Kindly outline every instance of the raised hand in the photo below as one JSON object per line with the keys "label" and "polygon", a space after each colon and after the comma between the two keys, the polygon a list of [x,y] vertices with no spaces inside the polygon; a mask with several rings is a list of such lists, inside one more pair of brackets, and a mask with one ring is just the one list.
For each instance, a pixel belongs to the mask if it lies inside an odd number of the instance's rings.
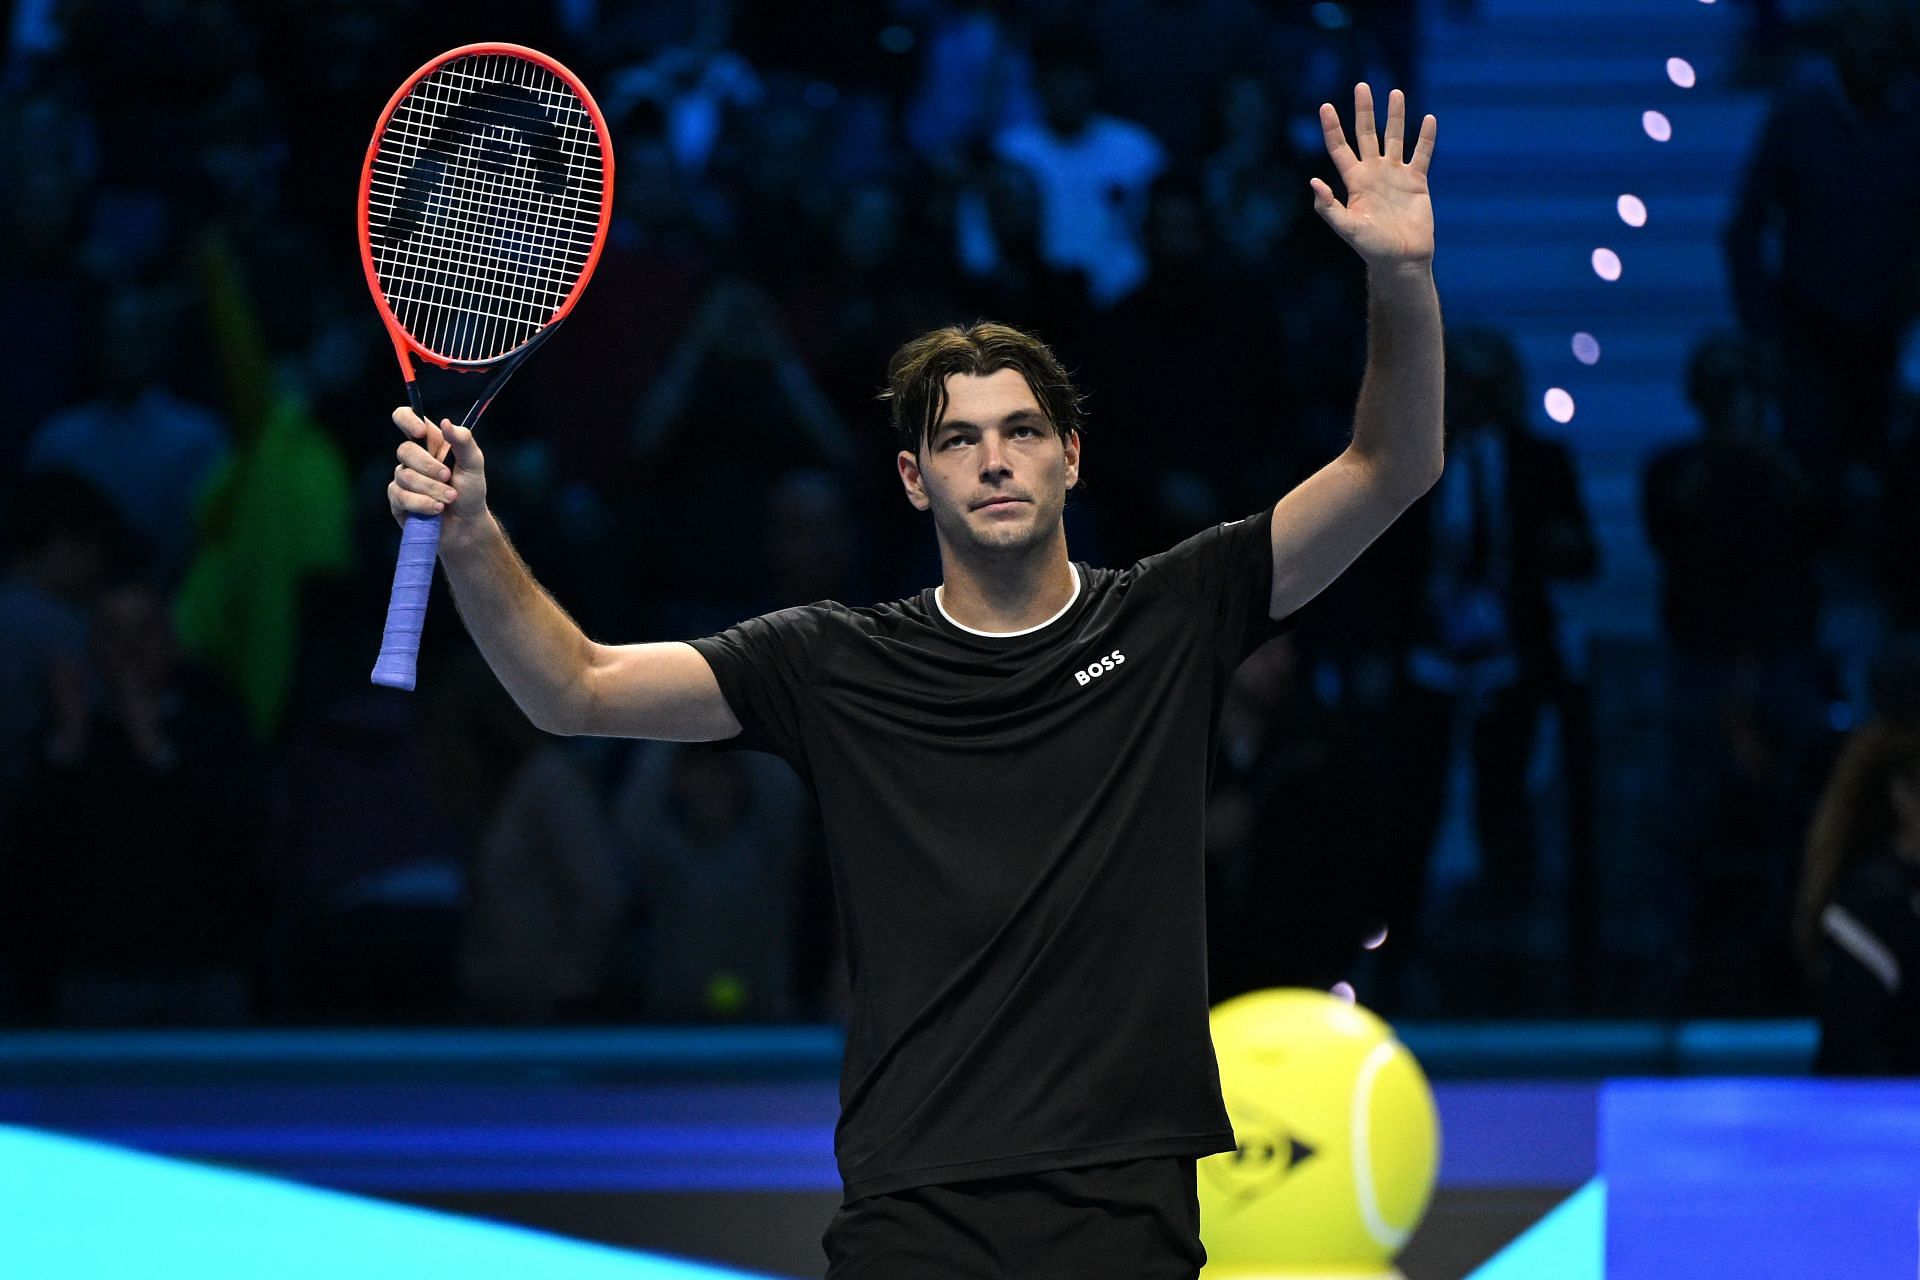
{"label": "raised hand", "polygon": [[393,410],[392,421],[408,438],[396,450],[398,463],[388,487],[389,507],[396,521],[404,523],[406,514],[444,516],[442,540],[463,535],[484,520],[486,492],[484,459],[471,431],[445,419],[437,426],[405,406]]}
{"label": "raised hand", "polygon": [[1336,109],[1330,102],[1319,107],[1325,143],[1348,199],[1343,205],[1324,181],[1312,179],[1316,212],[1375,269],[1430,266],[1434,251],[1434,225],[1427,178],[1438,123],[1432,114],[1424,117],[1411,161],[1404,158],[1405,98],[1398,88],[1390,92],[1384,149],[1378,135],[1370,86],[1363,82],[1355,86],[1356,147],[1349,145]]}

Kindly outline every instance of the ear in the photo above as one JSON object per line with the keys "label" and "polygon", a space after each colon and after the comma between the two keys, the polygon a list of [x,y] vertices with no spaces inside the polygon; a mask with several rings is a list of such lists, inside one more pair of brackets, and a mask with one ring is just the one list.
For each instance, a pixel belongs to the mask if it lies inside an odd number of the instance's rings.
{"label": "ear", "polygon": [[1070,490],[1077,486],[1079,479],[1079,471],[1081,455],[1081,442],[1077,430],[1070,430],[1064,444],[1066,463],[1066,488]]}
{"label": "ear", "polygon": [[931,503],[925,491],[923,479],[916,454],[901,449],[896,456],[897,469],[909,502],[920,511],[928,511]]}

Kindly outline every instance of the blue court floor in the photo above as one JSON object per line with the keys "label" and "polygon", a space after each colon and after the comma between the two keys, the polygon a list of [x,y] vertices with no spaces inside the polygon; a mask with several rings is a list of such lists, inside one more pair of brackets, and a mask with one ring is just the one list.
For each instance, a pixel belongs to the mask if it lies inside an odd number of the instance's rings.
{"label": "blue court floor", "polygon": [[[633,1034],[496,1038],[458,1033],[152,1038],[12,1037],[0,1042],[0,1276],[397,1277],[537,1275],[549,1280],[815,1274],[808,1253],[839,1188],[830,1150],[837,1092],[820,1054],[834,1044],[799,1033],[743,1041],[666,1032],[635,1057]],[[1697,1076],[1665,1079],[1443,1080],[1435,1085],[1444,1134],[1440,1197],[1407,1260],[1408,1280],[1784,1277],[1913,1278],[1920,1274],[1920,1085]],[[1435,1239],[1433,1232],[1467,1231],[1476,1208],[1533,1188],[1525,1218],[1492,1245]],[[473,1206],[477,1215],[421,1206]],[[755,1268],[748,1258],[796,1261]]]}

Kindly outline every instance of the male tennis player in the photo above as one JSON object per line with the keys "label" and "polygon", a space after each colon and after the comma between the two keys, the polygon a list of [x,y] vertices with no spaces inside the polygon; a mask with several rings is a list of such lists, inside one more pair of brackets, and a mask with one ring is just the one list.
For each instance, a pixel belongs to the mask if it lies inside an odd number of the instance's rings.
{"label": "male tennis player", "polygon": [[[1427,175],[1436,124],[1429,115],[1405,163],[1402,94],[1392,92],[1383,153],[1365,84],[1356,87],[1357,155],[1330,104],[1319,114],[1348,202],[1314,179],[1317,212],[1366,259],[1369,283],[1369,358],[1348,449],[1269,509],[1211,529],[1123,571],[1070,562],[1061,515],[1081,462],[1076,392],[1051,352],[1032,336],[993,323],[923,334],[896,353],[889,371],[899,476],[909,502],[933,516],[944,581],[909,599],[860,609],[829,602],[772,613],[695,642],[609,646],[590,641],[532,579],[487,511],[483,457],[470,432],[394,413],[407,435],[389,500],[395,513],[445,511],[441,556],[464,620],[494,670],[534,723],[554,733],[729,741],[786,757],[816,794],[828,838],[853,992],[835,1144],[846,1195],[823,1241],[832,1280],[969,1277],[1193,1277],[1201,1265],[1195,1157],[1234,1148],[1209,1037],[1203,907],[1203,814],[1214,723],[1233,667],[1327,585],[1436,479],[1442,464],[1442,350]],[[1167,423],[1164,448],[1175,455],[1188,424]]]}

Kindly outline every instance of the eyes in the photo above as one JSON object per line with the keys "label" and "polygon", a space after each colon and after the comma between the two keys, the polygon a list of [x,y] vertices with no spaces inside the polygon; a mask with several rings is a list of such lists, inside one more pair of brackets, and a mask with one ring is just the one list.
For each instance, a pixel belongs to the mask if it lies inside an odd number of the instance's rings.
{"label": "eyes", "polygon": [[[1043,438],[1045,434],[1041,429],[1029,424],[1021,423],[1006,429],[1005,434],[1014,439],[1026,439]],[[938,443],[937,450],[948,451],[959,445],[976,443],[976,436],[964,433],[957,433],[947,436]]]}

